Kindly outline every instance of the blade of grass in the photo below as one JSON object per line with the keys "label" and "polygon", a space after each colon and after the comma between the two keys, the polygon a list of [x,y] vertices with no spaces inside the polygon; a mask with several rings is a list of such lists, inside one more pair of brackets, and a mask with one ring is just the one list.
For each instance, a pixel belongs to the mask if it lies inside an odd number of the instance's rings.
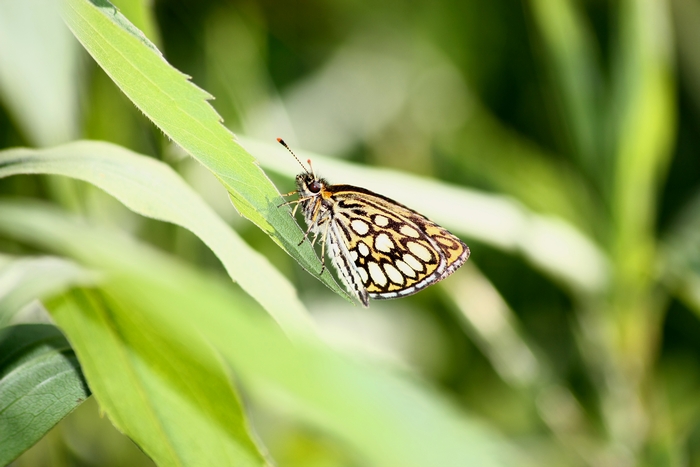
{"label": "blade of grass", "polygon": [[662,245],[663,259],[660,269],[662,281],[673,291],[693,310],[700,315],[700,194],[697,194],[681,212],[677,219],[665,234]]}
{"label": "blade of grass", "polygon": [[151,158],[139,155],[119,146],[100,142],[79,141],[47,150],[15,149],[0,152],[0,177],[18,174],[56,174],[76,178],[93,184],[116,198],[133,211],[145,216],[179,225],[191,231],[210,247],[222,262],[231,278],[255,299],[290,333],[313,333],[312,321],[289,281],[261,255],[251,248],[167,165]]}
{"label": "blade of grass", "polygon": [[[46,303],[56,322],[67,331],[88,380],[102,409],[107,412],[115,426],[127,434],[159,465],[217,465],[256,466],[268,465],[249,433],[243,409],[231,381],[217,355],[196,332],[189,333],[183,342],[168,338],[168,328],[161,323],[147,322],[149,316],[138,310],[148,302],[126,304],[108,294],[93,290],[76,290]],[[233,301],[229,305],[241,307]]]}
{"label": "blade of grass", "polygon": [[40,0],[0,1],[0,96],[24,137],[33,145],[44,146],[59,144],[75,138],[79,132],[78,125],[79,102],[78,95],[79,88],[76,84],[79,46],[61,20],[57,2]]}
{"label": "blade of grass", "polygon": [[168,64],[154,45],[106,0],[62,0],[64,19],[77,38],[96,61],[135,105],[170,138],[211,171],[227,189],[235,206],[241,214],[253,222],[294,258],[308,271],[337,293],[347,296],[329,274],[319,275],[321,271],[320,262],[309,242],[297,245],[302,238],[301,229],[289,215],[289,208],[278,208],[284,201],[252,157],[234,140],[234,136],[221,123],[221,118],[207,101],[211,96],[188,80],[186,76]]}
{"label": "blade of grass", "polygon": [[645,287],[645,281],[638,281],[639,274],[649,270],[653,259],[656,188],[664,176],[671,153],[672,138],[675,131],[675,93],[672,72],[668,12],[662,2],[652,1],[647,5],[629,0],[620,3],[620,34],[614,79],[615,91],[613,108],[617,109],[616,124],[618,137],[615,150],[615,173],[612,209],[617,229],[613,252],[616,265],[626,290],[637,290]]}
{"label": "blade of grass", "polygon": [[20,308],[35,299],[51,296],[77,285],[90,285],[96,282],[97,275],[82,268],[71,261],[54,257],[23,257],[15,259],[4,265],[0,265],[0,327],[4,326]]}
{"label": "blade of grass", "polygon": [[656,222],[657,190],[664,179],[672,151],[673,135],[676,127],[675,86],[672,67],[671,30],[666,2],[655,0],[648,1],[624,0],[617,5],[618,24],[612,74],[613,92],[610,107],[614,112],[611,127],[616,138],[613,148],[614,161],[610,207],[613,222],[610,243],[613,288],[607,305],[599,316],[601,327],[597,332],[605,339],[602,348],[607,355],[598,362],[617,382],[614,389],[601,387],[602,412],[613,445],[641,457],[646,443],[653,445],[661,440],[652,438],[659,433],[646,429],[651,417],[665,417],[663,409],[646,398],[648,373],[657,358],[661,333],[664,302],[656,296],[654,271],[658,255],[655,227]]}
{"label": "blade of grass", "polygon": [[36,442],[56,424],[85,400],[90,393],[74,353],[65,338],[55,326],[34,324],[30,325],[19,325],[0,329],[0,465],[7,465]]}
{"label": "blade of grass", "polygon": [[152,42],[158,45],[160,42],[160,36],[153,6],[149,0],[113,0],[112,2],[127,19],[136,27]]}
{"label": "blade of grass", "polygon": [[535,24],[543,42],[552,78],[561,97],[559,101],[562,105],[560,115],[564,118],[571,133],[574,150],[582,165],[595,181],[602,181],[610,168],[605,166],[605,154],[602,150],[599,99],[602,83],[594,36],[585,23],[579,6],[574,2],[567,0],[552,2],[545,0],[530,0],[529,4],[532,11]]}

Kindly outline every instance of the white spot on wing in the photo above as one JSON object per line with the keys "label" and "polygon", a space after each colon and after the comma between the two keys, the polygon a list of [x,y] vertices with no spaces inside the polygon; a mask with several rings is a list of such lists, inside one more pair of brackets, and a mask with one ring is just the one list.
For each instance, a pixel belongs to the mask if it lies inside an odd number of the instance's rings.
{"label": "white spot on wing", "polygon": [[402,259],[414,270],[419,272],[423,270],[423,264],[419,262],[416,258],[409,254],[405,254]]}
{"label": "white spot on wing", "polygon": [[395,246],[394,244],[387,234],[383,233],[377,235],[374,241],[374,246],[376,250],[389,253]]}
{"label": "white spot on wing", "polygon": [[384,264],[384,269],[387,275],[392,282],[398,285],[402,285],[404,282],[404,278],[402,274],[393,265],[389,264]]}
{"label": "white spot on wing", "polygon": [[416,238],[420,238],[420,235],[418,231],[408,225],[403,225],[400,229],[400,233],[409,237]]}
{"label": "white spot on wing", "polygon": [[380,215],[375,215],[374,220],[375,224],[381,227],[385,227],[389,224],[389,220],[387,217]]}
{"label": "white spot on wing", "polygon": [[430,262],[433,258],[431,252],[427,248],[420,244],[415,242],[407,242],[406,245],[411,252],[420,259],[426,262]]}
{"label": "white spot on wing", "polygon": [[363,283],[366,284],[368,280],[368,275],[367,270],[363,267],[358,267],[357,269],[359,274],[361,278]]}
{"label": "white spot on wing", "polygon": [[368,247],[365,243],[361,242],[359,242],[357,248],[360,254],[365,257],[369,255],[369,251],[370,252]]}
{"label": "white spot on wing", "polygon": [[358,255],[357,251],[353,250],[351,251],[350,252],[350,256],[353,262],[353,263],[357,261],[358,257]]}
{"label": "white spot on wing", "polygon": [[363,221],[358,219],[355,219],[351,221],[351,228],[359,235],[365,235],[369,232],[369,228],[368,224]]}
{"label": "white spot on wing", "polygon": [[409,277],[414,278],[416,277],[416,271],[403,261],[399,260],[398,260],[394,262],[397,268],[404,274]]}
{"label": "white spot on wing", "polygon": [[369,262],[368,265],[369,273],[374,283],[381,287],[385,286],[387,283],[387,279],[378,264],[374,262]]}

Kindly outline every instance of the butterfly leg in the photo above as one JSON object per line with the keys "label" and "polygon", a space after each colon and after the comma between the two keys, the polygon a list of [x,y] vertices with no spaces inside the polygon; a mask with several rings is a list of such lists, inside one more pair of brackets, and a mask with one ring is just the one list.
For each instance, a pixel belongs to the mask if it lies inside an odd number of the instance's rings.
{"label": "butterfly leg", "polygon": [[[278,205],[278,208],[288,205],[289,205],[302,202],[313,198],[313,196],[309,197],[305,197],[299,198],[295,200],[291,200]],[[280,195],[283,196],[288,196],[291,194],[287,194],[285,195]]]}
{"label": "butterfly leg", "polygon": [[331,222],[330,220],[330,216],[326,217],[327,221],[325,230],[321,242],[322,240],[322,248],[321,255],[322,263],[322,267],[321,271],[319,275],[322,275],[325,270],[326,267],[325,262],[326,257],[325,253],[326,241],[328,237],[328,233]]}
{"label": "butterfly leg", "polygon": [[[295,204],[294,208],[291,213],[291,217],[295,217],[297,209],[301,204],[302,201],[304,201],[314,198],[312,197],[303,197],[305,198],[300,198],[295,200],[291,200],[282,204],[278,205],[278,208],[289,205],[294,204]],[[282,195],[285,196],[289,196],[287,195]]]}
{"label": "butterfly leg", "polygon": [[[318,233],[319,232],[314,232],[314,237],[311,243],[312,248],[313,247],[320,236]],[[325,217],[321,219],[320,218],[316,225],[319,227],[325,223],[328,219],[328,217]]]}
{"label": "butterfly leg", "polygon": [[278,205],[278,208],[289,205],[294,204],[296,205],[294,207],[290,214],[294,218],[297,210],[300,205],[300,201],[298,200],[291,200],[293,201],[286,202],[282,204]]}
{"label": "butterfly leg", "polygon": [[302,200],[298,199],[296,200],[291,200],[283,203],[277,206],[278,208],[282,208],[281,207],[293,204],[298,204]]}
{"label": "butterfly leg", "polygon": [[317,226],[317,220],[321,205],[321,201],[317,199],[317,202],[314,208],[313,214],[306,231],[302,239],[298,244],[299,247],[307,238],[309,234],[314,227]]}

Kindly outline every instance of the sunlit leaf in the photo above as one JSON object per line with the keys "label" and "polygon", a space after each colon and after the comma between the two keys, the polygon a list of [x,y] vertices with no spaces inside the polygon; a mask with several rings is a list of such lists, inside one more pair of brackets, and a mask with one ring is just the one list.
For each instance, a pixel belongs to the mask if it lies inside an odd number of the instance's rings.
{"label": "sunlit leaf", "polygon": [[112,2],[126,18],[140,30],[152,42],[156,44],[160,43],[160,37],[155,17],[155,13],[152,4],[147,0],[113,0]]}
{"label": "sunlit leaf", "polygon": [[63,143],[78,135],[78,93],[80,88],[76,85],[79,46],[59,17],[58,2],[41,0],[24,0],[20,1],[0,1],[0,94],[4,103],[18,125],[25,138],[33,144],[43,146]]}
{"label": "sunlit leaf", "polygon": [[[315,340],[290,340],[261,313],[257,313],[254,301],[246,304],[245,297],[232,291],[230,285],[214,280],[125,237],[101,229],[89,228],[53,210],[31,203],[1,203],[0,208],[0,231],[5,235],[20,238],[37,245],[60,250],[108,273],[109,281],[102,286],[108,298],[121,305],[109,308],[116,314],[107,317],[132,328],[135,338],[147,340],[152,333],[176,346],[191,342],[188,353],[204,366],[213,364],[208,347],[201,342],[208,342],[230,362],[241,381],[259,393],[284,394],[285,405],[300,417],[347,442],[376,465],[426,466],[433,465],[462,467],[466,465],[517,465],[512,448],[492,432],[468,417],[434,391],[390,374],[384,368],[375,368],[343,358]],[[107,322],[90,318],[83,312],[58,313],[53,316],[70,338],[76,341],[76,352],[81,359],[83,352],[77,343],[93,342],[90,333],[85,334],[82,328],[100,334],[90,326],[106,326]],[[99,400],[100,396],[96,379],[110,377],[92,373],[84,363],[86,374]],[[138,351],[132,355],[142,369],[152,357]],[[110,373],[110,369],[100,367],[101,372]]]}
{"label": "sunlit leaf", "polygon": [[257,466],[268,465],[250,436],[242,407],[230,379],[217,355],[196,332],[189,333],[186,341],[175,341],[168,336],[168,327],[156,322],[146,322],[150,317],[138,309],[148,303],[123,303],[118,298],[95,291],[83,290],[64,295],[47,304],[57,322],[69,335],[87,378],[102,408],[118,428],[130,436],[158,465],[224,465]]}
{"label": "sunlit leaf", "polygon": [[51,149],[41,150],[17,149],[0,152],[0,177],[18,174],[49,174],[64,175],[89,182],[104,190],[141,215],[173,223],[189,229],[211,248],[223,263],[232,279],[239,282],[246,291],[263,305],[288,332],[311,332],[311,324],[307,313],[289,282],[261,255],[248,246],[169,166],[151,158],[134,153],[124,148],[106,143],[82,141]]}
{"label": "sunlit leaf", "polygon": [[222,124],[219,116],[207,101],[211,96],[190,82],[186,76],[168,64],[154,45],[106,0],[63,0],[63,16],[71,30],[96,61],[135,105],[159,127],[164,133],[212,172],[227,189],[238,211],[257,225],[305,268],[336,292],[345,295],[329,274],[319,275],[321,271],[320,262],[308,242],[298,245],[302,237],[301,230],[288,213],[288,208],[280,209],[279,205],[284,201],[252,157],[236,142],[234,137]]}
{"label": "sunlit leaf", "polygon": [[0,264],[0,327],[6,324],[18,310],[33,300],[51,296],[77,285],[89,285],[95,283],[97,279],[97,274],[87,271],[74,263],[61,258],[51,257],[20,257],[11,260],[6,264]]}
{"label": "sunlit leaf", "polygon": [[611,207],[616,229],[613,247],[614,263],[628,285],[651,267],[656,203],[656,187],[666,170],[671,154],[671,145],[676,126],[674,84],[672,77],[671,29],[667,11],[661,2],[652,2],[648,5],[638,2],[627,0],[620,3],[617,51],[618,60],[614,69],[614,89],[612,105],[614,119],[612,123],[616,138],[614,142],[615,166]]}

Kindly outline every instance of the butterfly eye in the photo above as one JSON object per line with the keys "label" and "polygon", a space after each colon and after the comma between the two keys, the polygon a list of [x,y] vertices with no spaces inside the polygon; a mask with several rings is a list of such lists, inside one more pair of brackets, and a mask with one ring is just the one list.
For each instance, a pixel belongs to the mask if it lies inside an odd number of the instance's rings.
{"label": "butterfly eye", "polygon": [[313,180],[312,182],[308,184],[308,188],[312,193],[316,193],[320,192],[321,188],[321,183],[317,180]]}

